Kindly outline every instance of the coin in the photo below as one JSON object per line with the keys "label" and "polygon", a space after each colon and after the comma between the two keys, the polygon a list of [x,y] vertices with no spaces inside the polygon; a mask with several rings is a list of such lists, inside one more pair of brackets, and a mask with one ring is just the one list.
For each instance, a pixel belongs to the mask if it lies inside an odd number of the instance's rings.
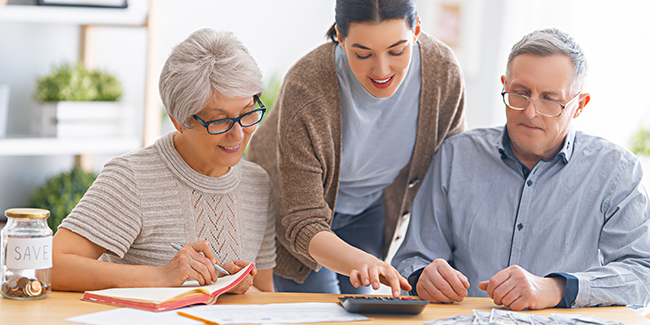
{"label": "coin", "polygon": [[6,296],[11,297],[18,297],[21,290],[19,286],[18,281],[15,279],[10,279],[10,280],[6,282],[7,288],[5,292]]}
{"label": "coin", "polygon": [[2,283],[0,289],[4,297],[11,298],[34,299],[48,296],[51,290],[48,284],[44,283],[37,279],[31,279],[26,277],[22,277],[18,279],[12,279]]}
{"label": "coin", "polygon": [[40,295],[42,290],[41,282],[37,280],[32,280],[26,287],[26,293],[30,296],[34,297]]}
{"label": "coin", "polygon": [[24,277],[21,277],[17,282],[19,290],[20,289],[24,289],[29,283],[30,282],[28,278]]}
{"label": "coin", "polygon": [[2,295],[6,296],[10,296],[10,291],[8,283],[4,282],[2,285],[1,291]]}
{"label": "coin", "polygon": [[29,295],[27,291],[27,288],[30,282],[30,280],[29,279],[25,277],[21,277],[17,282],[18,282],[18,296],[21,297],[28,297]]}
{"label": "coin", "polygon": [[14,291],[18,290],[18,284],[16,279],[10,279],[7,283],[9,290]]}

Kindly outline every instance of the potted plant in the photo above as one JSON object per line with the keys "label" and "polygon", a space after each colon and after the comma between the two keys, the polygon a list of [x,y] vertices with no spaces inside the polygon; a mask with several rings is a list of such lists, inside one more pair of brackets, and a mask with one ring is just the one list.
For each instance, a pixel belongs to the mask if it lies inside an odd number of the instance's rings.
{"label": "potted plant", "polygon": [[97,174],[91,172],[87,172],[78,167],[74,167],[72,170],[55,175],[51,177],[32,194],[28,201],[29,207],[46,209],[50,211],[50,216],[47,221],[51,229],[56,232],[58,226],[62,221],[72,210],[75,207],[96,178]]}
{"label": "potted plant", "polygon": [[637,132],[633,134],[630,143],[630,149],[634,154],[641,155],[646,157],[650,157],[650,130],[641,127]]}
{"label": "potted plant", "polygon": [[644,173],[643,182],[646,187],[650,189],[650,130],[643,127],[641,127],[631,136],[629,144],[629,150],[636,154],[640,161],[642,165]]}
{"label": "potted plant", "polygon": [[266,116],[268,116],[278,97],[282,84],[282,79],[275,75],[270,78],[270,80],[266,82],[265,90],[262,93],[260,99],[265,105],[267,109]]}
{"label": "potted plant", "polygon": [[117,101],[122,95],[122,87],[116,77],[104,71],[98,70],[87,70],[81,62],[75,65],[68,63],[64,63],[58,66],[53,66],[50,74],[37,79],[34,97],[40,104],[35,121],[39,123],[36,127],[42,136],[66,137],[111,136],[121,136],[129,129],[124,127],[124,123],[128,123],[128,111],[122,103]]}

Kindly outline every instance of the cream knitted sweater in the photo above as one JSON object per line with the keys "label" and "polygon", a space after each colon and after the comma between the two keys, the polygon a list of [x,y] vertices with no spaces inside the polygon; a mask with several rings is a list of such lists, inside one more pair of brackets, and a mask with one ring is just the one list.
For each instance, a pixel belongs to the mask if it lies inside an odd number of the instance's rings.
{"label": "cream knitted sweater", "polygon": [[272,185],[266,172],[254,163],[243,161],[231,168],[226,175],[216,178],[199,174],[186,164],[175,149],[172,138],[176,132],[171,132],[158,140],[152,145],[113,159],[107,163],[94,183],[82,199],[60,226],[75,232],[107,250],[101,259],[107,261],[126,264],[159,266],[168,263],[176,253],[169,243],[183,243],[201,240],[208,240],[217,259],[223,263],[232,260],[244,260],[255,263],[258,269],[269,269],[275,266],[274,217]]}

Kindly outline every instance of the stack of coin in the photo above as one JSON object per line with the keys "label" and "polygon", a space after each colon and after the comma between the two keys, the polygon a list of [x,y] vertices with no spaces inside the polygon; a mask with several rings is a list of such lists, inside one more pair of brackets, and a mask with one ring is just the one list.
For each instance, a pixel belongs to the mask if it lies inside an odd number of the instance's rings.
{"label": "stack of coin", "polygon": [[3,283],[1,290],[3,296],[10,298],[27,299],[31,299],[38,298],[46,296],[49,292],[50,288],[42,283],[36,279],[31,279],[24,277],[17,279],[11,279]]}

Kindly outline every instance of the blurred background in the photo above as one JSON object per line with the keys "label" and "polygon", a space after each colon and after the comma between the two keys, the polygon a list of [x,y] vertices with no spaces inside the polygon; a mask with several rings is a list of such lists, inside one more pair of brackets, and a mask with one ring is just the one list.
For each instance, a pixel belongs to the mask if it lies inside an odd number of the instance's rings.
{"label": "blurred background", "polygon": [[[0,83],[8,95],[4,138],[0,138],[0,211],[14,207],[26,207],[30,196],[49,178],[74,167],[81,153],[91,157],[88,169],[98,172],[110,158],[138,148],[151,140],[144,136],[146,89],[157,89],[147,77],[147,71],[157,75],[173,46],[183,40],[192,32],[203,27],[233,31],[249,49],[264,73],[268,93],[272,94],[288,69],[301,57],[326,40],[324,34],[334,21],[334,0],[183,0],[128,0],[133,22],[123,23],[120,9],[93,9],[89,14],[77,13],[75,8],[63,8],[64,12],[39,10],[34,1],[9,0],[6,6],[0,6]],[[504,125],[505,121],[504,106],[499,95],[501,88],[499,78],[503,74],[510,47],[524,35],[538,28],[555,27],[571,34],[585,50],[589,65],[585,91],[591,93],[591,102],[575,123],[578,129],[602,137],[627,148],[631,147],[631,138],[643,127],[650,127],[649,104],[643,94],[650,89],[650,21],[646,18],[650,9],[650,1],[636,0],[602,1],[587,0],[419,0],[418,7],[424,31],[441,39],[454,49],[466,77],[467,119],[470,128]],[[128,136],[108,142],[90,135],[80,140],[54,140],[50,142],[11,142],[17,139],[34,138],[39,130],[33,126],[38,117],[38,104],[33,96],[37,78],[49,73],[53,65],[80,60],[80,47],[89,48],[93,48],[93,64],[98,68],[114,74],[122,84],[123,94],[120,100],[131,108],[130,122],[123,125]],[[161,110],[153,121],[159,125],[147,128],[158,136],[172,129]],[[97,25],[90,34],[82,34],[80,25]],[[0,110],[3,97],[0,86]],[[148,43],[153,36],[157,41]]]}

